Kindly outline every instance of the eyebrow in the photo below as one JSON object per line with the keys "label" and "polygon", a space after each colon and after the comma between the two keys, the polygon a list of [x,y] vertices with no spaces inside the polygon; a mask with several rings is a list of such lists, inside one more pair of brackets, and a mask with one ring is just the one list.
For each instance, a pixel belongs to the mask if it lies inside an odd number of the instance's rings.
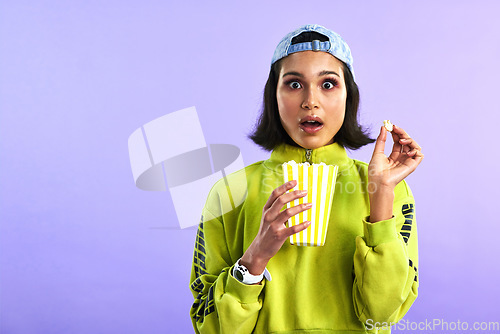
{"label": "eyebrow", "polygon": [[[318,76],[331,75],[333,75],[331,74],[338,76],[340,79],[340,75],[336,72],[334,71],[324,70],[320,72],[319,71]],[[297,76],[302,78],[304,77],[301,73],[293,71],[285,73],[282,77],[283,79],[285,76],[292,75]]]}

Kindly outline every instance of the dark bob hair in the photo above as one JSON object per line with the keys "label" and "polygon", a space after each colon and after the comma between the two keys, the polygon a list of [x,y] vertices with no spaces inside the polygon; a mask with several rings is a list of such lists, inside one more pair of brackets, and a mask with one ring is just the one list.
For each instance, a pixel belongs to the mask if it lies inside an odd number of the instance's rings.
{"label": "dark bob hair", "polygon": [[[272,65],[264,91],[263,106],[262,111],[256,123],[254,131],[248,137],[264,149],[268,151],[272,150],[281,144],[286,144],[298,146],[290,137],[286,132],[281,123],[277,102],[276,93],[279,76],[281,69],[281,59]],[[358,123],[359,91],[351,72],[345,63],[342,62],[347,93],[345,117],[342,126],[334,137],[334,141],[346,148],[355,150],[375,141],[374,139],[370,138],[363,127]],[[326,37],[315,32],[306,32],[296,37],[292,40],[292,44],[307,42],[316,39],[323,41],[327,40]]]}

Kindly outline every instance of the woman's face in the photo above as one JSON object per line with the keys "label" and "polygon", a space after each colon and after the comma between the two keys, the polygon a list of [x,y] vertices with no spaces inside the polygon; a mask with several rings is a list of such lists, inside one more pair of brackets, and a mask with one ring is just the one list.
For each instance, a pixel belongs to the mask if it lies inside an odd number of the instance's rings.
{"label": "woman's face", "polygon": [[277,101],[281,122],[285,130],[295,143],[304,148],[315,149],[334,142],[334,137],[342,125],[344,120],[347,94],[342,67],[342,62],[327,52],[307,51],[300,51],[283,58],[277,86]]}

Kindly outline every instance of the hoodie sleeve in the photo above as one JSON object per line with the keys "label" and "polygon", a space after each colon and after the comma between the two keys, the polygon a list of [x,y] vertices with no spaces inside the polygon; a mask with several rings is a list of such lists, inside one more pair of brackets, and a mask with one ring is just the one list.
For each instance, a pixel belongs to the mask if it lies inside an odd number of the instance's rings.
{"label": "hoodie sleeve", "polygon": [[236,260],[231,258],[227,245],[223,222],[220,217],[204,221],[203,217],[215,217],[205,208],[201,221],[199,225],[196,238],[190,283],[190,289],[194,298],[194,302],[191,308],[190,313],[195,332],[200,333],[251,333],[255,326],[263,301],[263,290],[265,283],[265,279],[259,285],[247,285],[240,282],[231,274]]}
{"label": "hoodie sleeve", "polygon": [[393,214],[391,219],[370,224],[368,216],[363,220],[364,236],[356,237],[356,250],[354,256],[354,273],[353,298],[356,314],[361,322],[371,327],[374,323],[387,324],[398,322],[407,312],[417,296],[419,283],[417,270],[418,264],[418,255],[417,232],[414,201],[411,191],[404,180],[396,187]]}

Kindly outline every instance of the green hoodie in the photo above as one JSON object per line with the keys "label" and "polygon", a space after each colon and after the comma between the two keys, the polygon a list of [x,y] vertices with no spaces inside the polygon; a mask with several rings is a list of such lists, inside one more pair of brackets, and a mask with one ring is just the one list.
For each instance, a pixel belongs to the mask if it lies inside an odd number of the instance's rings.
{"label": "green hoodie", "polygon": [[[211,190],[203,211],[196,238],[190,288],[195,299],[190,311],[195,333],[377,333],[375,325],[382,327],[400,320],[408,310],[418,295],[418,262],[417,235],[413,195],[404,180],[396,186],[392,219],[369,224],[369,196],[367,190],[367,164],[348,157],[344,148],[335,143],[307,152],[302,148],[283,145],[274,150],[268,160],[255,163],[218,181]],[[251,244],[258,232],[263,208],[273,189],[284,183],[281,164],[290,160],[338,165],[339,169],[325,245],[317,247],[291,245],[288,239],[266,266],[272,276],[272,281],[263,280],[259,285],[248,285],[241,283],[232,276],[233,266]],[[377,332],[388,333],[390,329]]]}

